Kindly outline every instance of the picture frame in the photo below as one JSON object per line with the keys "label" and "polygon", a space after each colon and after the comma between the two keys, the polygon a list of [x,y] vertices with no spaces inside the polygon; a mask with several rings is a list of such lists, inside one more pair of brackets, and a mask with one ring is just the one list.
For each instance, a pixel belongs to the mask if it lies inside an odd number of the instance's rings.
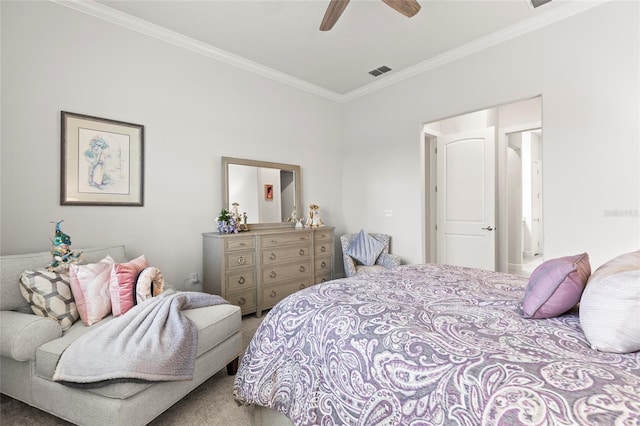
{"label": "picture frame", "polygon": [[61,188],[60,205],[106,206],[144,206],[144,125],[136,124],[69,112],[61,110]]}
{"label": "picture frame", "polygon": [[266,184],[264,185],[265,189],[265,200],[271,201],[272,199],[273,201],[273,185],[271,184]]}

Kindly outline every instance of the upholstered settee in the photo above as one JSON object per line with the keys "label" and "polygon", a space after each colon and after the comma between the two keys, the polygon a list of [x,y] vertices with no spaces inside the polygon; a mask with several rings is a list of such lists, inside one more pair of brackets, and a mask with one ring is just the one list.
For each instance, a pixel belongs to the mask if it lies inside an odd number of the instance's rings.
{"label": "upholstered settee", "polygon": [[[210,377],[226,366],[228,374],[235,374],[242,341],[240,329],[241,315],[239,307],[227,304],[184,310],[183,314],[191,320],[198,330],[197,356],[192,380],[156,382],[126,382],[114,383],[92,389],[79,388],[61,384],[52,379],[58,359],[70,343],[91,330],[101,327],[114,319],[111,315],[88,328],[80,319],[64,331],[58,321],[33,314],[31,308],[22,295],[18,284],[23,271],[42,269],[52,261],[49,251],[29,254],[0,256],[1,275],[0,290],[0,389],[2,393],[76,424],[83,425],[143,425],[148,423]],[[116,262],[128,262],[124,246],[112,246],[77,250],[83,252],[82,263],[98,262],[108,254]]]}

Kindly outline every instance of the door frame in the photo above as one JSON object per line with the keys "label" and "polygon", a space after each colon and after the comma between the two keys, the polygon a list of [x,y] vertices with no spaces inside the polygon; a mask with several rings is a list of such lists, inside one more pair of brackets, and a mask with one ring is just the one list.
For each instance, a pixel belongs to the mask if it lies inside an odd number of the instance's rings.
{"label": "door frame", "polygon": [[[539,129],[544,132],[541,120],[502,128],[498,126],[497,132],[496,149],[496,214],[497,231],[496,242],[496,271],[508,272],[508,211],[506,158],[507,154],[508,134]],[[423,233],[423,263],[436,263],[437,240],[436,227],[437,198],[435,188],[437,176],[435,149],[437,145],[437,138],[442,134],[434,129],[423,126],[421,141],[423,148],[423,177],[424,187],[422,192],[424,201],[423,208],[423,221],[429,233]],[[543,227],[543,246],[545,240]],[[544,170],[544,160],[541,166]],[[544,203],[543,205],[543,218],[544,216]],[[544,195],[544,183],[542,192]]]}
{"label": "door frame", "polygon": [[[497,189],[496,193],[497,211],[497,223],[498,233],[496,242],[497,246],[496,271],[505,272],[509,272],[508,251],[508,244],[509,240],[508,225],[509,218],[508,211],[509,202],[507,188],[507,160],[508,134],[537,130],[544,132],[541,120],[502,128],[498,128],[498,137],[496,149],[497,158],[496,165],[496,177]],[[544,243],[544,227],[543,229],[543,245]],[[543,151],[544,142],[540,148]],[[544,161],[542,161],[542,167],[544,167]],[[541,193],[544,194],[544,187]],[[544,217],[544,206],[543,213],[542,217]]]}

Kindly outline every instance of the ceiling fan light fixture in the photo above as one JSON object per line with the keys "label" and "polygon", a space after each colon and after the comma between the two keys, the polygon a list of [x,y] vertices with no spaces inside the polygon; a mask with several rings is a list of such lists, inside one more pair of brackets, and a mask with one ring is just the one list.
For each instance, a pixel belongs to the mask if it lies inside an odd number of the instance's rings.
{"label": "ceiling fan light fixture", "polygon": [[[328,6],[320,26],[320,31],[327,31],[331,30],[345,9],[350,0],[331,0]],[[381,0],[393,9],[407,17],[412,17],[417,14],[421,7],[417,0]]]}
{"label": "ceiling fan light fixture", "polygon": [[375,77],[376,77],[392,70],[392,69],[385,65],[384,65],[382,66],[381,66],[368,72],[370,74]]}

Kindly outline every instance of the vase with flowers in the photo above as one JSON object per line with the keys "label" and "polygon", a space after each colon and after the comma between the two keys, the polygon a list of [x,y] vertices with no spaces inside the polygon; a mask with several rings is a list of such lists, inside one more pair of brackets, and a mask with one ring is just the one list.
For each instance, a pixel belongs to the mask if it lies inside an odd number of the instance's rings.
{"label": "vase with flowers", "polygon": [[225,233],[238,233],[238,223],[237,219],[234,214],[227,210],[223,208],[218,216],[216,220],[217,224],[217,229],[220,234]]}

